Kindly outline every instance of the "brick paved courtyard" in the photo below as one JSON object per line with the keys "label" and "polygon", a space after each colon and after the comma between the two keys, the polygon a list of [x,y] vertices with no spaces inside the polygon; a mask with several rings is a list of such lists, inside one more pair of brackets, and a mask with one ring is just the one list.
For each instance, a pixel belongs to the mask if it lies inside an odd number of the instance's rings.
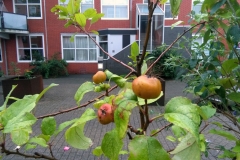
{"label": "brick paved courtyard", "polygon": [[[67,77],[59,78],[44,79],[44,87],[47,87],[49,84],[54,83],[59,84],[59,86],[51,88],[39,102],[35,111],[36,117],[70,108],[76,106],[76,103],[73,97],[79,86],[84,82],[91,79],[91,75],[71,75]],[[104,134],[108,131],[112,129],[114,123],[104,126],[100,125],[96,119],[87,123],[85,127],[85,135],[92,139],[94,144],[90,149],[86,150],[78,150],[71,148],[67,151],[63,150],[64,146],[68,146],[64,140],[64,133],[59,134],[56,138],[52,139],[53,148],[53,152],[57,159],[65,160],[66,159],[71,160],[75,160],[79,159],[84,160],[96,160],[100,159],[103,160],[107,159],[103,156],[99,158],[92,155],[92,151],[95,147],[99,146],[102,138]],[[185,95],[183,92],[185,85],[183,82],[172,80],[168,80],[170,81],[166,81],[165,103],[175,96],[186,96],[190,98],[194,98],[189,95]],[[80,117],[80,116],[86,108],[82,108],[77,110],[61,115],[56,116],[55,118],[58,124],[71,119]],[[170,130],[163,130],[157,137],[166,150],[170,150],[174,148],[175,144],[165,139],[166,136],[171,134]],[[233,145],[228,143],[224,139],[220,137],[207,134],[206,137],[209,142],[210,140],[210,146],[215,144],[222,145],[229,148]],[[160,128],[167,124],[164,120],[160,120],[150,124],[149,130]],[[139,126],[138,113],[137,109],[135,109],[132,115],[136,115],[138,116],[131,116],[130,123],[133,126]],[[217,155],[219,154],[219,150],[211,150],[208,158],[203,156],[202,159],[209,159],[213,160],[217,159]],[[151,106],[150,114],[157,114],[163,111],[163,106]],[[92,92],[87,94],[84,98],[81,103],[87,102],[97,96],[98,94]],[[18,156],[14,155],[10,155],[2,159],[7,160],[21,160],[25,158]],[[40,129],[41,119],[34,125],[33,134],[40,133]],[[31,152],[44,152],[46,155],[49,151],[40,147],[30,151]],[[10,151],[16,147],[14,144],[7,144],[7,147]],[[0,103],[2,106],[3,102],[2,89],[0,89]],[[205,134],[209,129],[215,127],[210,124],[204,132]],[[126,138],[124,147],[126,150],[128,142]],[[127,155],[121,157],[123,160],[127,159]],[[214,117],[213,120],[218,118],[219,117]],[[92,108],[92,105],[87,106]],[[117,92],[117,90],[111,93]],[[223,121],[228,121],[223,119]]]}

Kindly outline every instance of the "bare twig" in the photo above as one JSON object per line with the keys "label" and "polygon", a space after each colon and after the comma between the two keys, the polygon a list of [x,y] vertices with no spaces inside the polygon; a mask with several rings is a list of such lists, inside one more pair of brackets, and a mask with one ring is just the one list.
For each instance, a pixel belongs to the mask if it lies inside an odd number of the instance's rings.
{"label": "bare twig", "polygon": [[22,156],[26,158],[36,158],[34,159],[40,158],[44,158],[50,160],[57,160],[53,157],[47,156],[48,155],[41,154],[37,152],[36,151],[33,155],[22,153],[17,149],[16,151],[10,151],[5,148],[5,143],[1,143],[1,152],[6,154],[8,155],[13,154]]}
{"label": "bare twig", "polygon": [[154,136],[166,128],[172,125],[172,123],[166,125],[165,126],[159,129],[154,133],[150,135],[151,137]]}
{"label": "bare twig", "polygon": [[[47,117],[54,116],[61,114],[62,114],[76,110],[80,108],[81,108],[85,107],[94,102],[98,99],[99,99],[105,96],[106,94],[107,93],[103,94],[91,100],[86,103],[79,106],[73,107],[65,110],[61,110],[57,112],[48,114],[46,115],[40,116],[36,118],[38,119],[42,119]],[[119,86],[116,85],[112,87],[108,90],[108,93],[112,91],[113,90]],[[125,78],[129,77],[132,73],[133,75],[133,72],[130,72],[129,74],[125,76]]]}
{"label": "bare twig", "polygon": [[186,30],[176,39],[175,39],[173,43],[169,45],[165,51],[161,53],[161,54],[149,67],[146,72],[146,74],[150,71],[152,67],[156,64],[165,53],[178,41],[181,37],[194,28],[199,25],[206,23],[206,21],[204,21],[199,23],[198,23]]}

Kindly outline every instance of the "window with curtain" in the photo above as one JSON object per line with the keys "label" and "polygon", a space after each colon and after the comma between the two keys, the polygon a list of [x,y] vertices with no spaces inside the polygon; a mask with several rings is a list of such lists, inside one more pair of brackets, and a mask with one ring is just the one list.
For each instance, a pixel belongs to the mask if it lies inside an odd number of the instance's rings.
{"label": "window with curtain", "polygon": [[43,0],[14,0],[14,5],[15,13],[27,15],[28,18],[41,18],[42,16],[41,9],[42,11],[41,2]]}
{"label": "window with curtain", "polygon": [[[168,19],[173,19],[173,17],[171,11],[171,6],[169,0],[165,3],[165,18]],[[176,20],[178,17],[175,17]]]}
{"label": "window with curtain", "polygon": [[30,34],[32,35],[24,36],[17,36],[17,51],[18,61],[21,62],[30,62],[38,60],[42,60],[44,56],[44,50],[43,43],[44,45],[43,39],[44,41],[43,35],[35,34]]}
{"label": "window with curtain", "polygon": [[[94,8],[94,0],[83,0],[81,1],[80,12],[82,13],[88,9],[90,8]],[[70,0],[67,0],[63,3],[59,0],[59,4],[62,5],[67,5],[69,1]]]}
{"label": "window with curtain", "polygon": [[109,19],[128,19],[129,17],[129,0],[120,0],[116,1],[110,0],[101,0],[101,9],[103,14],[104,12],[104,15],[103,20],[104,18]]}
{"label": "window with curtain", "polygon": [[[97,60],[97,47],[96,45],[88,36],[84,35],[77,35],[74,37],[74,41],[70,41],[71,36],[62,36],[62,49],[63,59],[65,59],[67,61],[87,62],[96,62]],[[94,36],[93,37],[96,41],[96,36]]]}

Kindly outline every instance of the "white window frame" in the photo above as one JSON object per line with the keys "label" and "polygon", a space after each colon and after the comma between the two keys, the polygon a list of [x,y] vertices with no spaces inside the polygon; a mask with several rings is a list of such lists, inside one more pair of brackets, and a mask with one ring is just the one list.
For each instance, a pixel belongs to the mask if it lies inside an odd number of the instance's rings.
{"label": "white window frame", "polygon": [[[96,50],[96,60],[92,61],[93,60],[89,61],[90,60],[86,61],[72,60],[65,60],[69,63],[97,63],[98,61],[99,54],[99,50],[97,46],[97,44],[95,48]],[[74,36],[74,40],[75,46],[74,51],[75,49],[75,60],[76,58],[76,50],[79,49],[88,49],[88,59],[89,57],[89,49],[95,49],[93,48],[76,48],[76,37],[87,37],[89,41],[90,38],[87,35],[83,34],[78,34]],[[61,34],[61,47],[62,59],[64,59],[64,54],[63,50],[66,48],[63,48],[63,37],[66,36],[70,37],[74,34],[69,34],[65,33],[67,34]],[[95,35],[96,34],[91,34],[91,36],[96,38],[96,41],[99,45],[99,36]],[[67,48],[65,49],[69,49],[71,48]],[[73,49],[72,47],[71,49]]]}
{"label": "white window frame", "polygon": [[[192,0],[192,4],[191,9],[193,12],[194,4],[193,5],[194,1],[199,1],[201,2],[194,6],[202,6],[202,4],[204,0]],[[198,14],[200,13],[195,13]]]}
{"label": "white window frame", "polygon": [[[126,5],[127,7],[127,13],[128,11],[127,16],[126,18],[121,18],[115,17],[115,14],[113,18],[105,17],[105,16],[100,19],[107,20],[128,20],[129,18],[129,0],[127,0],[127,4],[123,4],[119,5],[121,4],[116,4],[103,5],[102,0],[101,1],[101,13],[103,13],[103,6],[112,6],[113,5],[114,7],[114,15],[115,13],[115,7],[118,6]],[[122,0],[118,0],[116,1],[120,1]],[[112,1],[114,0],[109,0]],[[114,2],[116,2],[115,0]]]}
{"label": "white window frame", "polygon": [[[41,49],[43,52],[43,57],[45,57],[44,40],[44,36],[43,34],[39,34],[33,33],[34,34],[22,35],[18,35],[16,36],[16,40],[17,56],[17,61],[20,63],[27,63],[35,61],[32,58],[32,54],[31,56],[31,60],[20,60],[19,49],[29,49],[31,53],[32,48],[33,49]],[[29,48],[26,48],[22,47],[22,48],[18,46],[18,37],[22,37],[23,36],[27,36],[29,39]],[[42,47],[32,47],[37,45],[36,44],[31,42],[31,38],[29,37],[33,37],[35,36],[42,37]]]}
{"label": "white window frame", "polygon": [[[20,3],[15,3],[15,0],[12,0],[13,2],[14,13],[15,13],[19,14],[16,12],[16,6],[21,6],[19,5],[27,6],[27,19],[42,19],[43,15],[41,14],[43,14],[42,9],[42,0],[38,0],[41,2],[37,3],[28,3],[28,0],[25,1],[27,2],[22,4]],[[39,17],[29,17],[29,9],[30,5],[40,5],[40,11],[41,13],[40,12],[41,16]],[[36,11],[36,7],[33,8],[35,8],[35,13]],[[32,7],[33,11],[32,9],[33,12],[34,10]]]}
{"label": "white window frame", "polygon": [[[166,6],[170,6],[170,13],[171,11],[171,6],[169,0],[164,4],[164,11],[166,16]],[[172,17],[171,17],[166,18],[165,16],[165,20],[174,20],[172,19],[177,20],[178,18],[178,16],[174,18]]]}
{"label": "white window frame", "polygon": [[[64,6],[68,4],[69,0],[65,0],[67,1],[64,3],[63,3],[59,0],[58,0],[58,4]],[[80,8],[80,12],[82,13],[81,8],[82,10],[82,6],[84,3],[82,0]],[[90,7],[94,9],[95,8],[94,5],[94,0],[92,0],[92,7]],[[87,3],[86,2],[86,4],[87,4]]]}
{"label": "white window frame", "polygon": [[[204,42],[203,37],[198,37],[201,35],[197,34],[192,34],[192,37],[197,37],[197,40],[198,38],[201,42],[198,44],[200,45]],[[206,56],[209,56],[210,53],[209,50],[205,50],[204,52]],[[193,48],[193,46],[191,46],[191,50],[195,50],[197,48]],[[203,58],[201,56],[197,58]],[[200,38],[201,38],[201,39],[200,40]]]}
{"label": "white window frame", "polygon": [[[146,3],[148,3],[148,2],[149,1],[148,0],[143,0],[144,5]],[[147,2],[144,2],[146,1],[147,1]]]}

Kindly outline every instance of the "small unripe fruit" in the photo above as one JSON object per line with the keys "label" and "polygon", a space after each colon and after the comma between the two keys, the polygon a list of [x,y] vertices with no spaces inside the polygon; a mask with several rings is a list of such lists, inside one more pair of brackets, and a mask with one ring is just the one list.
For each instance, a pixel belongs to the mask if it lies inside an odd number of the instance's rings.
{"label": "small unripe fruit", "polygon": [[93,75],[92,79],[95,84],[98,84],[104,82],[106,79],[107,78],[105,73],[102,71],[98,71],[97,73]]}
{"label": "small unripe fruit", "polygon": [[99,108],[98,113],[98,120],[101,124],[105,125],[110,123],[113,122],[114,122],[114,111],[111,105],[106,103],[107,104],[104,104]]}

